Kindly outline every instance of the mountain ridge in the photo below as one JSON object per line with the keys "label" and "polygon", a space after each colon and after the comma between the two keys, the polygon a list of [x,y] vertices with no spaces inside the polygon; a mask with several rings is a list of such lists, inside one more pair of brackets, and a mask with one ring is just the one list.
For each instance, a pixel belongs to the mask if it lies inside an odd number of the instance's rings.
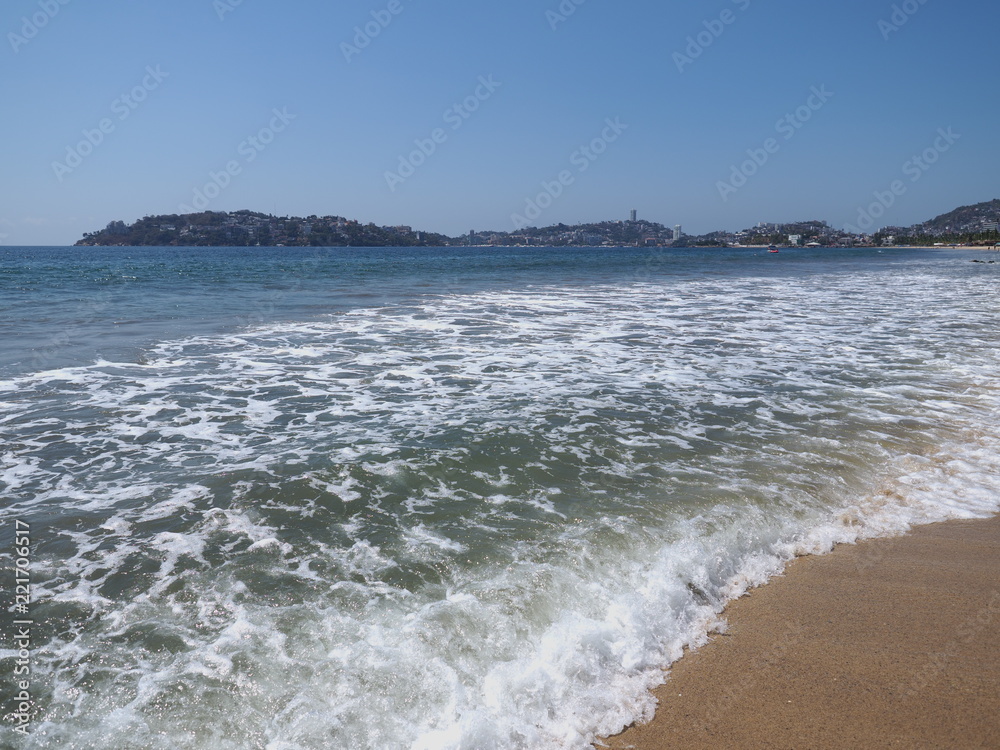
{"label": "mountain ridge", "polygon": [[823,220],[764,224],[736,232],[718,231],[696,236],[684,234],[677,237],[673,228],[641,219],[526,228],[514,231],[475,231],[456,237],[413,229],[409,226],[379,226],[337,216],[282,217],[248,210],[147,216],[129,225],[114,220],[102,230],[85,234],[75,246],[220,246],[429,247],[463,245],[572,245],[733,246],[763,244],[817,244],[823,246],[869,244],[933,244],[965,242],[991,245],[999,239],[1000,198],[962,207],[911,227],[887,227],[872,234],[855,234],[833,228]]}

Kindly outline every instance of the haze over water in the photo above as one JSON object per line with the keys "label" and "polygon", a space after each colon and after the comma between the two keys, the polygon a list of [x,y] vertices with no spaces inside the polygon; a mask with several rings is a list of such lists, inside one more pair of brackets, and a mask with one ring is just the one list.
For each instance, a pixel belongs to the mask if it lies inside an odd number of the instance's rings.
{"label": "haze over water", "polygon": [[[0,261],[0,496],[5,509],[0,564],[9,568],[16,518],[32,525],[34,718],[27,748],[474,748],[578,748],[653,711],[649,692],[684,647],[704,642],[726,601],[777,572],[790,556],[939,519],[984,516],[999,509],[996,266],[968,262],[985,254],[922,250],[729,251],[620,249],[1,249]],[[0,689],[10,695],[14,652],[0,652]]]}

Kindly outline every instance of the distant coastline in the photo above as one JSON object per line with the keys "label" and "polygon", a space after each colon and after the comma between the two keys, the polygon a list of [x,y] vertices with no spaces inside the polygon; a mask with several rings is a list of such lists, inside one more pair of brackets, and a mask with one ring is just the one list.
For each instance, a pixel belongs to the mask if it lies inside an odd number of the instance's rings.
{"label": "distant coastline", "polygon": [[245,210],[233,212],[209,212],[147,216],[129,225],[120,220],[110,222],[104,229],[85,234],[74,246],[189,246],[334,247],[563,246],[730,247],[870,247],[875,246],[948,247],[1000,247],[1000,198],[984,203],[962,207],[924,223],[908,227],[885,227],[871,234],[857,234],[833,228],[825,221],[766,223],[735,232],[719,231],[697,236],[684,233],[680,225],[671,227],[637,218],[634,210],[629,220],[572,225],[558,224],[541,228],[529,227],[510,232],[473,230],[457,237],[414,229],[408,225],[380,226],[338,216],[278,216]]}

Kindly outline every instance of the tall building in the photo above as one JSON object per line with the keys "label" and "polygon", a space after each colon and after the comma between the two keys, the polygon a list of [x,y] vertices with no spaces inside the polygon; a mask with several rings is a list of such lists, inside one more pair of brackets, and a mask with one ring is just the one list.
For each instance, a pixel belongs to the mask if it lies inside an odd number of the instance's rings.
{"label": "tall building", "polygon": [[673,232],[673,241],[680,241],[682,234],[682,225],[675,225]]}
{"label": "tall building", "polygon": [[637,220],[637,211],[636,209],[632,209],[630,213],[630,221],[632,222],[636,222]]}

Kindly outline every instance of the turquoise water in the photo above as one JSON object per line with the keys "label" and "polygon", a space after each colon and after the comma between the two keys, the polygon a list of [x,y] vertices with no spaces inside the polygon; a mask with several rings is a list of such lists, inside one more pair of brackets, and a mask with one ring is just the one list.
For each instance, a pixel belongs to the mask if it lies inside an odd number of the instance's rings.
{"label": "turquoise water", "polygon": [[[652,710],[648,689],[663,680],[663,668],[719,625],[724,602],[774,574],[790,556],[943,518],[984,516],[998,510],[996,265],[969,263],[980,255],[950,251],[846,250],[756,251],[609,249],[3,249],[0,253],[0,485],[4,513],[0,551],[11,568],[16,520],[31,526],[31,733],[10,746],[37,748],[581,748]],[[17,650],[4,642],[1,693],[14,697]]]}

